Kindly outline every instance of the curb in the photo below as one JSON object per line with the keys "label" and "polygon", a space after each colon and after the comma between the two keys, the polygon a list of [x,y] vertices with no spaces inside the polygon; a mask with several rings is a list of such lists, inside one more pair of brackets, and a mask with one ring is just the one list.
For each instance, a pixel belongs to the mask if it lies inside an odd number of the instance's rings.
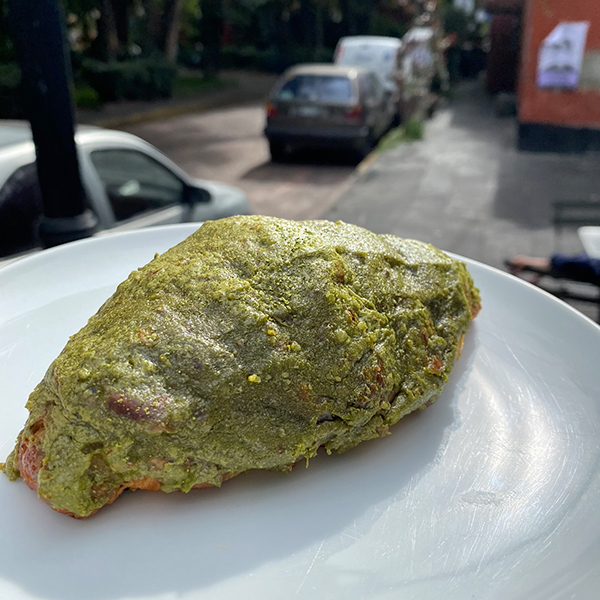
{"label": "curb", "polygon": [[358,177],[362,176],[369,171],[371,167],[376,161],[380,154],[375,148],[358,164],[355,170]]}
{"label": "curb", "polygon": [[229,97],[214,97],[178,105],[140,111],[119,117],[105,118],[100,118],[89,123],[94,126],[115,129],[157,121],[170,119],[187,114],[194,113],[200,113],[219,108],[243,105],[249,103],[261,101],[265,98],[263,94],[250,95],[243,98]]}
{"label": "curb", "polygon": [[333,209],[338,202],[358,180],[365,176],[379,157],[381,153],[378,152],[374,149],[358,164],[344,185],[337,193],[333,199],[331,199],[316,218],[321,218],[324,213]]}
{"label": "curb", "polygon": [[387,152],[394,149],[383,150],[379,150],[376,145],[367,156],[358,164],[346,183],[335,198],[323,212],[324,213],[335,207],[335,206],[345,193],[359,180],[366,176],[380,157]]}

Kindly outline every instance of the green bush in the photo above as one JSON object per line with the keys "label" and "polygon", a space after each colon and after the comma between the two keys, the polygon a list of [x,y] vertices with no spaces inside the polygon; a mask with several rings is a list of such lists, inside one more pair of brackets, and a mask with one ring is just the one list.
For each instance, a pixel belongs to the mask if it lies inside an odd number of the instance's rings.
{"label": "green bush", "polygon": [[424,126],[423,121],[414,118],[409,120],[406,124],[404,128],[404,135],[407,140],[419,140],[423,139],[424,135]]}
{"label": "green bush", "polygon": [[292,66],[304,63],[310,63],[333,62],[333,51],[327,48],[315,49],[308,48],[301,46],[293,46],[284,53],[273,47],[262,52],[259,56],[257,65],[259,69],[269,72],[279,73]]}
{"label": "green bush", "polygon": [[259,52],[257,48],[253,46],[242,46],[240,47],[232,45],[227,46],[223,46],[221,50],[221,63],[224,68],[257,68],[257,59]]}
{"label": "green bush", "polygon": [[21,71],[16,63],[9,63],[5,64],[0,64],[0,118],[7,119],[21,119],[25,117],[23,106],[20,93]]}
{"label": "green bush", "polygon": [[83,86],[81,87],[76,87],[74,91],[74,102],[77,108],[98,110],[102,105],[98,92],[89,86]]}
{"label": "green bush", "polygon": [[176,79],[174,85],[173,95],[178,97],[198,95],[206,91],[216,90],[236,86],[237,82],[234,80],[226,78],[208,78],[193,76],[179,75]]}
{"label": "green bush", "polygon": [[322,48],[315,50],[313,57],[311,62],[322,63],[332,63],[334,56],[334,51],[328,48],[322,47]]}
{"label": "green bush", "polygon": [[404,23],[399,23],[389,18],[382,14],[375,12],[371,18],[368,31],[368,35],[372,35],[381,36],[402,38],[409,28]]}
{"label": "green bush", "polygon": [[101,101],[105,102],[123,100],[151,100],[171,97],[176,71],[174,66],[164,60],[148,58],[106,63],[91,59],[84,60],[82,66],[82,77],[98,94]]}
{"label": "green bush", "polygon": [[262,71],[273,73],[280,73],[293,64],[293,62],[290,55],[283,54],[276,47],[272,47],[261,51],[257,57],[256,68]]}
{"label": "green bush", "polygon": [[280,73],[291,66],[302,63],[323,62],[333,62],[333,49],[323,48],[317,50],[300,46],[292,46],[284,52],[274,46],[259,50],[251,46],[224,46],[221,51],[221,60],[223,68],[246,68],[275,73]]}
{"label": "green bush", "polygon": [[423,122],[411,117],[405,125],[390,130],[379,142],[376,151],[380,153],[389,151],[406,142],[424,139],[424,126]]}

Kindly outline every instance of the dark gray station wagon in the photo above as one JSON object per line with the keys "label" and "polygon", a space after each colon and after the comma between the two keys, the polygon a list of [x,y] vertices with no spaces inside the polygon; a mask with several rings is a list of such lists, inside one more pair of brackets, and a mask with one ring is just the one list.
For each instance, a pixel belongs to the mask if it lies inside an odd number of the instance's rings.
{"label": "dark gray station wagon", "polygon": [[276,161],[284,159],[290,152],[301,148],[322,147],[352,150],[361,156],[366,155],[377,141],[389,127],[394,115],[393,99],[385,91],[375,73],[360,68],[321,64],[296,66],[286,71],[274,86],[266,106],[267,116],[265,135],[269,142],[271,157]]}

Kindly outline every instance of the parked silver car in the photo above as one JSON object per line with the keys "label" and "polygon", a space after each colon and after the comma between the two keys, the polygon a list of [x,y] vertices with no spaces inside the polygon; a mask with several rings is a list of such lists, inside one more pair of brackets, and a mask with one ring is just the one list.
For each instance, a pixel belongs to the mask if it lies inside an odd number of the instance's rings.
{"label": "parked silver car", "polygon": [[359,68],[322,64],[309,64],[294,67],[286,71],[273,87],[266,106],[266,127],[264,132],[269,142],[271,156],[274,161],[282,160],[293,150],[310,147],[321,147],[349,149],[364,157],[390,125],[394,114],[394,106],[375,73]]}
{"label": "parked silver car", "polygon": [[[124,230],[187,221],[200,221],[250,213],[245,193],[237,188],[219,183],[192,178],[156,148],[136,136],[123,132],[83,126],[78,129],[76,136],[82,179],[90,207],[98,217],[99,229]],[[35,150],[27,122],[5,121],[0,123],[0,257],[28,250],[37,246],[36,227],[42,212],[41,196],[35,166]]]}

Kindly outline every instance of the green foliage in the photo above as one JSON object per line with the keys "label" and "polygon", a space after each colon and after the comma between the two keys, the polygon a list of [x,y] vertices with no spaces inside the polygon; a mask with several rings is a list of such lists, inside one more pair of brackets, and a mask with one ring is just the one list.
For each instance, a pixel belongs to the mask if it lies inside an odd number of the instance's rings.
{"label": "green foliage", "polygon": [[324,63],[329,63],[333,61],[334,50],[325,47],[317,49],[313,52],[313,56],[311,62]]}
{"label": "green foliage", "polygon": [[178,76],[175,81],[173,93],[174,96],[191,96],[205,91],[222,89],[235,86],[237,81],[225,78],[207,78],[195,76]]}
{"label": "green foliage", "polygon": [[423,121],[416,119],[411,119],[404,125],[391,130],[381,139],[376,149],[377,152],[386,152],[406,142],[420,140],[424,138],[424,126]]}
{"label": "green foliage", "polygon": [[277,47],[272,46],[259,53],[257,61],[256,68],[262,71],[273,73],[280,73],[293,64],[295,64],[306,61],[301,58],[303,51],[298,52],[294,49],[286,49],[285,53],[280,51]]}
{"label": "green foliage", "polygon": [[234,45],[230,45],[221,47],[221,64],[227,68],[257,68],[259,51],[255,46],[251,45],[240,46]]}
{"label": "green foliage", "polygon": [[446,5],[443,10],[443,20],[445,33],[453,33],[457,35],[460,43],[465,40],[470,36],[472,20],[463,9],[453,7],[452,5]]}
{"label": "green foliage", "polygon": [[182,5],[182,12],[180,30],[180,35],[185,39],[192,39],[196,37],[198,32],[198,24],[202,14],[201,11],[200,0],[183,0]]}
{"label": "green foliage", "polygon": [[422,120],[416,119],[410,119],[406,124],[404,128],[404,136],[406,140],[419,140],[423,139],[424,135],[424,125]]}
{"label": "green foliage", "polygon": [[0,86],[4,87],[8,89],[16,89],[20,85],[21,77],[21,73],[19,68],[17,64],[13,62],[13,63],[4,64],[0,64]]}
{"label": "green foliage", "polygon": [[100,8],[100,2],[97,0],[62,0],[63,8],[66,14],[71,14],[81,19],[85,18],[91,12]]}
{"label": "green foliage", "polygon": [[224,18],[228,26],[226,39],[228,45],[221,49],[221,66],[232,68],[257,68],[273,72],[280,72],[291,65],[303,62],[331,62],[334,48],[341,36],[370,34],[400,37],[406,32],[411,19],[408,10],[402,7],[397,0],[228,0],[224,5]]}
{"label": "green foliage", "polygon": [[285,53],[273,46],[260,50],[253,46],[226,46],[222,48],[221,53],[222,66],[226,68],[243,68],[254,69],[274,73],[281,73],[287,68],[296,64],[311,62],[333,62],[333,50],[329,48],[310,49],[299,45],[295,45],[286,49]]}
{"label": "green foliage", "polygon": [[372,35],[394,37],[401,38],[408,30],[408,26],[404,23],[400,23],[378,13],[374,13],[371,18],[368,34]]}
{"label": "green foliage", "polygon": [[[408,26],[414,6],[420,5],[417,0],[333,0],[181,0],[181,12],[177,27],[179,34],[179,63],[195,69],[199,67],[201,57],[214,59],[213,72],[219,67],[257,69],[277,73],[294,64],[305,62],[330,62],[338,39],[343,35],[367,34],[401,36]],[[165,13],[171,4],[162,0],[106,0],[60,0],[64,8],[72,47],[73,72],[77,88],[92,87],[102,102],[123,99],[149,99],[167,97],[172,93],[175,70],[166,63],[157,49],[165,50],[163,42],[169,30]],[[0,66],[15,61],[11,41],[6,33],[8,22],[8,0],[0,0]],[[15,93],[8,93],[4,70],[0,75],[0,109],[5,113],[20,114],[20,103],[6,98],[15,98]],[[448,23],[459,29],[463,13],[453,11],[448,3],[444,9]],[[121,24],[117,51],[106,52],[107,39],[114,39],[116,24]],[[78,101],[93,104],[95,100],[87,90]],[[90,58],[114,56],[120,60],[103,63]],[[115,18],[109,19],[104,8],[112,4]],[[220,62],[218,45],[224,42],[229,45],[221,48]],[[213,10],[216,25],[211,24],[211,6]]]}
{"label": "green foliage", "polygon": [[17,119],[24,118],[24,110],[20,95],[20,89],[21,73],[19,68],[16,63],[9,63],[5,64],[0,64],[0,118],[9,119]]}
{"label": "green foliage", "polygon": [[74,103],[77,108],[97,110],[101,108],[102,104],[99,94],[94,89],[89,86],[77,86],[74,91]]}
{"label": "green foliage", "polygon": [[98,94],[101,101],[105,102],[123,100],[152,100],[160,98],[167,98],[172,95],[176,69],[173,65],[159,58],[149,58],[105,63],[91,59],[84,60],[82,64],[82,77]]}

